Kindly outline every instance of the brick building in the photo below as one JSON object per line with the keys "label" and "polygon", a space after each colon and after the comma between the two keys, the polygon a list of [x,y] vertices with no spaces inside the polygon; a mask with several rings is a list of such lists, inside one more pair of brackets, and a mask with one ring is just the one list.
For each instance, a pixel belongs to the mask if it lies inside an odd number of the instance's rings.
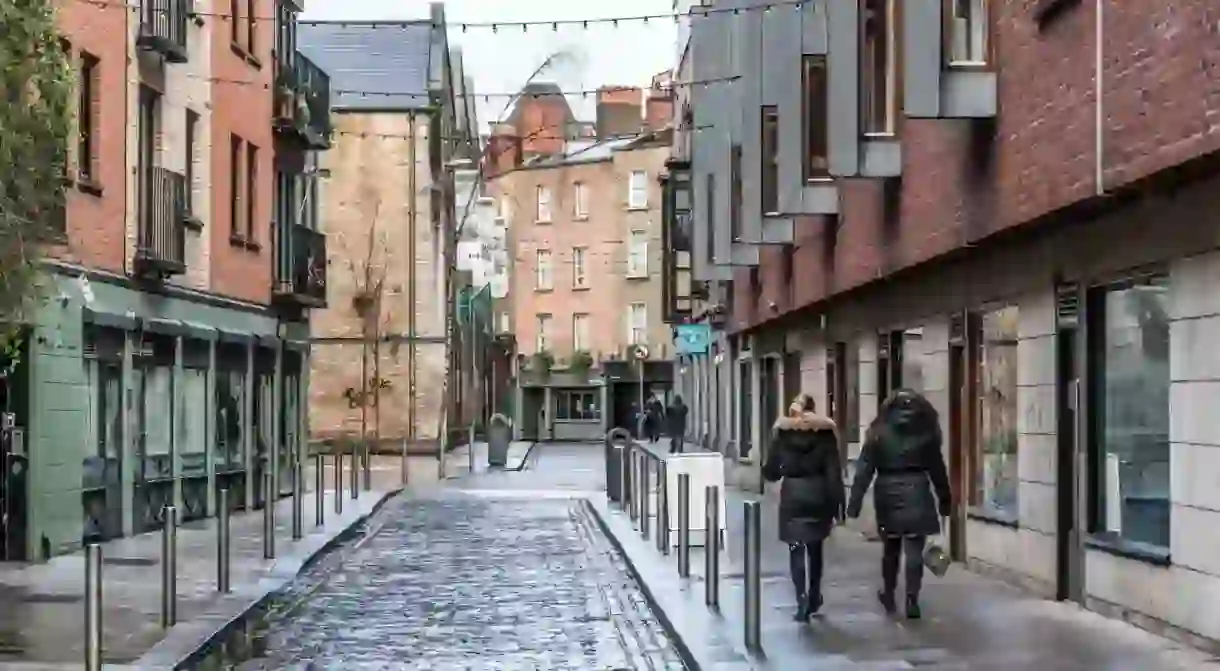
{"label": "brick building", "polygon": [[330,290],[327,309],[316,311],[310,324],[314,348],[310,405],[311,438],[321,441],[357,442],[373,448],[422,450],[435,455],[438,437],[464,424],[458,417],[458,392],[452,374],[463,367],[449,327],[458,288],[449,270],[456,258],[454,173],[460,160],[473,165],[478,153],[458,53],[448,47],[441,3],[433,3],[430,19],[399,22],[310,22],[300,24],[300,49],[333,74],[335,93],[332,103],[336,148],[321,158],[324,174],[321,210],[333,243],[328,247]]}
{"label": "brick building", "polygon": [[[310,204],[298,192],[276,190],[278,164],[280,181],[305,181],[302,156],[329,146],[325,74],[314,71],[308,81],[282,61],[295,51],[290,38],[298,8],[286,0],[245,0],[236,19],[223,8],[174,0],[131,12],[129,7],[78,3],[60,8],[60,28],[78,79],[77,137],[71,144],[65,244],[48,251],[48,293],[33,318],[24,354],[13,375],[1,382],[8,429],[2,442],[9,459],[28,460],[26,476],[5,481],[4,559],[42,559],[79,547],[84,540],[113,538],[158,528],[162,505],[176,505],[184,522],[215,514],[218,489],[229,488],[235,507],[258,507],[268,494],[258,484],[267,472],[280,494],[291,490],[290,468],[301,447],[308,311],[325,301],[325,268],[314,255],[296,254],[299,226],[309,226],[312,243],[325,246]],[[301,103],[277,119],[272,113],[276,95],[291,95]],[[276,13],[278,22],[250,20]],[[296,212],[302,218],[288,221],[280,212]]]}
{"label": "brick building", "polygon": [[[1189,640],[1216,645],[1220,624],[1206,605],[1220,592],[1215,530],[1220,522],[1220,438],[1207,420],[1220,356],[1203,344],[1220,331],[1214,159],[1220,139],[1215,127],[1215,10],[1198,3],[1020,3],[869,0],[713,13],[695,19],[686,55],[693,79],[742,77],[692,91],[689,175],[695,197],[691,253],[700,300],[688,320],[714,325],[718,334],[708,352],[683,360],[679,385],[693,394],[691,437],[725,453],[732,476],[754,486],[775,417],[798,390],[809,391],[838,422],[850,462],[886,394],[903,385],[925,393],[939,409],[957,502],[949,528],[954,556],[1028,588]],[[743,46],[735,67],[722,48],[726,41]]]}

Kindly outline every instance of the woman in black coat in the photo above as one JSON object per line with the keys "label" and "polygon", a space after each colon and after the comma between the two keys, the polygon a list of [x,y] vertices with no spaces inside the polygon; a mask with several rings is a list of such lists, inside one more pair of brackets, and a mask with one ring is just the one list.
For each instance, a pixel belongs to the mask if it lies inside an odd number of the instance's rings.
{"label": "woman in black coat", "polygon": [[898,389],[884,403],[868,432],[858,461],[847,513],[852,518],[858,517],[864,496],[875,476],[874,501],[877,526],[884,543],[882,566],[883,589],[878,592],[878,599],[889,614],[896,611],[895,593],[900,555],[905,555],[906,614],[908,618],[917,619],[921,616],[919,599],[923,570],[923,554],[927,537],[941,532],[940,519],[948,516],[951,506],[951,492],[941,448],[943,440],[937,411],[926,398],[910,389]]}
{"label": "woman in black coat", "polygon": [[763,476],[770,481],[782,480],[779,510],[779,529],[781,540],[789,544],[790,573],[796,590],[798,608],[794,620],[804,621],[817,612],[822,605],[821,582],[823,567],[823,543],[830,533],[835,521],[843,519],[844,489],[836,426],[832,420],[816,413],[812,398],[802,393],[790,407],[788,416],[779,418],[774,426],[775,438],[763,467]]}

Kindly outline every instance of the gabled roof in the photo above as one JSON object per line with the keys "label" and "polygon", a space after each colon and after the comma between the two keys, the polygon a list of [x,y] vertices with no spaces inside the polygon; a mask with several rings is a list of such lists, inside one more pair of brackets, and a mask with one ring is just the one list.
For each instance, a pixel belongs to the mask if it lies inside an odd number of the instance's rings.
{"label": "gabled roof", "polygon": [[436,52],[437,45],[445,45],[443,34],[438,41],[432,20],[385,22],[301,21],[298,26],[298,49],[330,75],[332,108],[337,111],[369,109],[386,110],[415,110],[428,107],[432,101],[430,93],[441,85],[433,76],[434,66],[441,63],[444,55]]}

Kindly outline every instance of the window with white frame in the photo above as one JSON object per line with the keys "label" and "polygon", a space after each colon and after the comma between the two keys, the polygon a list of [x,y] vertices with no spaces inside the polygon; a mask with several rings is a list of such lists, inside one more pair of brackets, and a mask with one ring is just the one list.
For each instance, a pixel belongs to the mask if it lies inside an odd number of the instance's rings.
{"label": "window with white frame", "polygon": [[590,318],[588,314],[582,313],[573,314],[573,351],[589,351],[590,339],[590,334],[589,330]]}
{"label": "window with white frame", "polygon": [[647,208],[648,204],[647,175],[647,171],[631,171],[629,181],[628,207],[632,209],[642,209]]}
{"label": "window with white frame", "polygon": [[505,333],[511,332],[511,319],[509,311],[502,311],[500,315],[500,332]]}
{"label": "window with white frame", "polygon": [[636,230],[630,233],[627,267],[627,276],[635,278],[646,277],[648,273],[648,231]]}
{"label": "window with white frame", "polygon": [[544,291],[553,289],[553,281],[552,254],[550,250],[539,249],[535,251],[536,281],[536,290]]}
{"label": "window with white frame", "polygon": [[536,221],[542,223],[546,223],[551,221],[551,193],[549,188],[544,186],[538,186],[536,189]]}
{"label": "window with white frame", "polygon": [[951,0],[951,10],[948,14],[950,41],[950,65],[978,65],[987,63],[988,35],[988,0]]}
{"label": "window with white frame", "polygon": [[628,319],[627,330],[628,343],[632,345],[638,345],[647,344],[647,307],[645,303],[640,302],[630,303],[627,319]]}
{"label": "window with white frame", "polygon": [[582,247],[574,247],[572,251],[573,269],[573,287],[579,289],[588,288],[588,278],[586,270],[586,248]]}
{"label": "window with white frame", "polygon": [[540,352],[549,351],[551,344],[551,333],[552,315],[544,313],[536,315],[536,352]]}
{"label": "window with white frame", "polygon": [[574,182],[574,217],[578,219],[584,219],[588,218],[588,195],[586,185],[582,182]]}

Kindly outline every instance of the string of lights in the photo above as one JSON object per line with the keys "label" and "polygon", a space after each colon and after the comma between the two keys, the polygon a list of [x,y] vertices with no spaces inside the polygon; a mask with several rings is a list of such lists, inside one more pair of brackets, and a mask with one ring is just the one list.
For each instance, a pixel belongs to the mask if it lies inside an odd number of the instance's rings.
{"label": "string of lights", "polygon": [[[682,20],[720,14],[738,15],[754,12],[769,12],[774,9],[787,7],[799,10],[812,0],[773,0],[744,7],[695,7],[687,11],[678,11],[621,16],[531,20],[521,21],[491,21],[469,22],[447,21],[441,26],[451,30],[459,30],[464,33],[474,29],[490,29],[494,34],[506,29],[528,33],[530,28],[549,29],[556,32],[563,28],[587,29],[597,26],[610,26],[616,28],[626,25],[640,24],[645,25],[663,21],[678,22]],[[428,20],[386,21],[361,21],[319,20],[315,21],[298,21],[298,25],[348,25],[390,30],[405,30],[407,25],[427,24]],[[119,7],[137,12],[141,5],[119,0],[75,0],[79,2],[104,8]],[[190,15],[198,17],[213,17],[227,20],[236,16],[231,12],[214,12],[192,11]],[[237,13],[238,20],[267,21],[277,21],[277,16],[248,16]]]}

